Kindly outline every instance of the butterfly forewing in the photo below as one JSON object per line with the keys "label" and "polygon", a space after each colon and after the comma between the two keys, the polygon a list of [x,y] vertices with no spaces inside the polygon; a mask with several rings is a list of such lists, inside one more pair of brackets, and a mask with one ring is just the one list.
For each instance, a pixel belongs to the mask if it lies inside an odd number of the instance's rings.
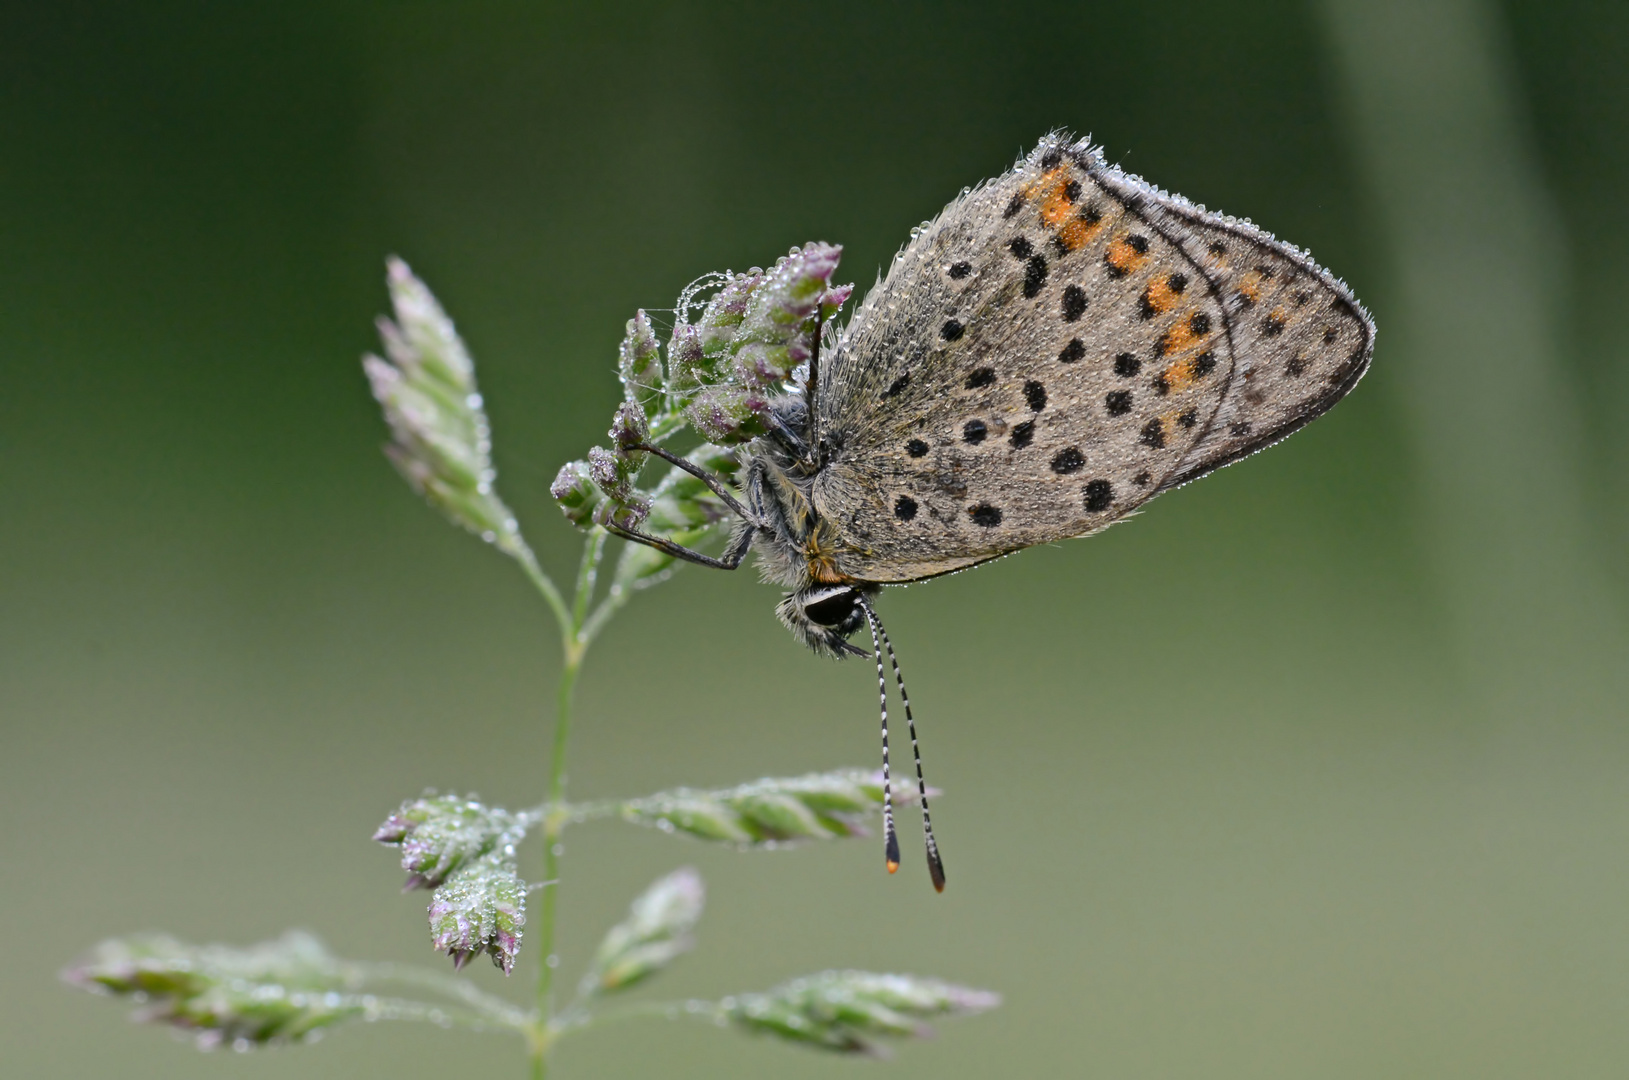
{"label": "butterfly forewing", "polygon": [[1221,292],[1185,249],[1165,235],[1131,198],[1096,179],[1084,149],[1048,139],[1009,173],[968,193],[919,230],[855,314],[821,378],[818,404],[825,459],[814,493],[817,509],[836,524],[845,546],[835,557],[840,570],[859,580],[894,583],[944,573],[1024,547],[1092,532],[1118,520],[1167,484],[1211,428],[1235,369]]}

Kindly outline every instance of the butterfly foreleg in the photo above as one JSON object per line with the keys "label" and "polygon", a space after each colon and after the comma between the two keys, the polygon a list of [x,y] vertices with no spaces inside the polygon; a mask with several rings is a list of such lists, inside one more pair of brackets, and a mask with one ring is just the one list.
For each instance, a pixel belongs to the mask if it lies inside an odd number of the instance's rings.
{"label": "butterfly foreleg", "polygon": [[733,570],[739,567],[750,548],[755,529],[750,527],[743,529],[721,556],[716,558],[686,547],[668,539],[651,535],[629,527],[609,524],[605,526],[612,535],[625,540],[644,544],[673,557],[699,565],[726,570]]}
{"label": "butterfly foreleg", "polygon": [[751,522],[755,520],[754,516],[724,485],[723,481],[695,464],[660,447],[641,443],[631,449],[652,453],[700,480],[738,516],[745,521]]}

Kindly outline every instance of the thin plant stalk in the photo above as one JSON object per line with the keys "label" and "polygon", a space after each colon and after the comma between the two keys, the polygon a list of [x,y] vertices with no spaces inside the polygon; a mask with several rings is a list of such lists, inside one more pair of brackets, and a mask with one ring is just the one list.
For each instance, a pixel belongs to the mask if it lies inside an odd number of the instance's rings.
{"label": "thin plant stalk", "polygon": [[[537,919],[537,951],[540,961],[534,1018],[527,1033],[533,1080],[545,1080],[549,1053],[556,1034],[552,1001],[555,964],[556,899],[560,874],[560,838],[570,818],[565,802],[567,752],[575,684],[592,637],[584,631],[591,621],[597,630],[614,609],[590,616],[590,607],[607,538],[605,531],[596,528],[586,539],[570,607],[558,589],[534,561],[523,561],[528,575],[556,615],[562,632],[562,665],[557,689],[555,727],[549,769],[548,793],[542,823],[543,861],[542,880],[552,883],[542,891]],[[607,609],[609,600],[600,606]]]}

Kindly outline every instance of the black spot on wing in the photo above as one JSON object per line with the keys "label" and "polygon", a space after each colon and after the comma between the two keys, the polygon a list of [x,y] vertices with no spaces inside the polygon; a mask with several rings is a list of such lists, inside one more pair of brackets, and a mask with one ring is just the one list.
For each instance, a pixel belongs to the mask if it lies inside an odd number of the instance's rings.
{"label": "black spot on wing", "polygon": [[1060,475],[1068,475],[1079,471],[1084,467],[1085,458],[1082,452],[1076,447],[1068,447],[1055,453],[1050,463],[1050,469]]}
{"label": "black spot on wing", "polygon": [[1041,255],[1033,255],[1026,261],[1024,281],[1022,291],[1025,298],[1033,298],[1038,295],[1045,285],[1048,275],[1048,267],[1045,257]]}
{"label": "black spot on wing", "polygon": [[1083,289],[1077,285],[1069,285],[1063,290],[1062,314],[1065,321],[1070,322],[1076,321],[1085,313],[1088,303],[1088,299]]}

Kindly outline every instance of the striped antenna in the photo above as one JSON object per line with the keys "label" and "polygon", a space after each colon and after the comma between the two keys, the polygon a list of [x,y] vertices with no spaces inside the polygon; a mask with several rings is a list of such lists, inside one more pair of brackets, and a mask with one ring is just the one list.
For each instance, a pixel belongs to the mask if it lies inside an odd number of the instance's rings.
{"label": "striped antenna", "polygon": [[878,675],[881,722],[883,789],[883,807],[885,842],[885,860],[889,874],[896,872],[900,864],[900,855],[892,803],[889,755],[889,738],[886,684],[886,676],[883,664],[883,652],[879,637],[880,623],[863,597],[856,593],[866,615],[873,643]]}
{"label": "striped antenna", "polygon": [[[882,647],[886,650],[901,697],[910,736],[921,804],[926,852],[930,877],[937,892],[943,892],[946,880],[943,865],[931,823],[928,794],[922,766],[914,720],[901,669],[887,633],[879,618],[862,595],[857,594],[872,627],[874,644],[879,636]],[[878,654],[879,683],[883,682],[881,658]],[[885,732],[885,782],[887,783],[886,748],[886,736]],[[884,726],[886,730],[886,704],[884,699]],[[892,822],[890,813],[888,825],[892,838]],[[897,865],[897,854],[890,864],[891,868]],[[897,852],[897,840],[892,840],[893,848]]]}

